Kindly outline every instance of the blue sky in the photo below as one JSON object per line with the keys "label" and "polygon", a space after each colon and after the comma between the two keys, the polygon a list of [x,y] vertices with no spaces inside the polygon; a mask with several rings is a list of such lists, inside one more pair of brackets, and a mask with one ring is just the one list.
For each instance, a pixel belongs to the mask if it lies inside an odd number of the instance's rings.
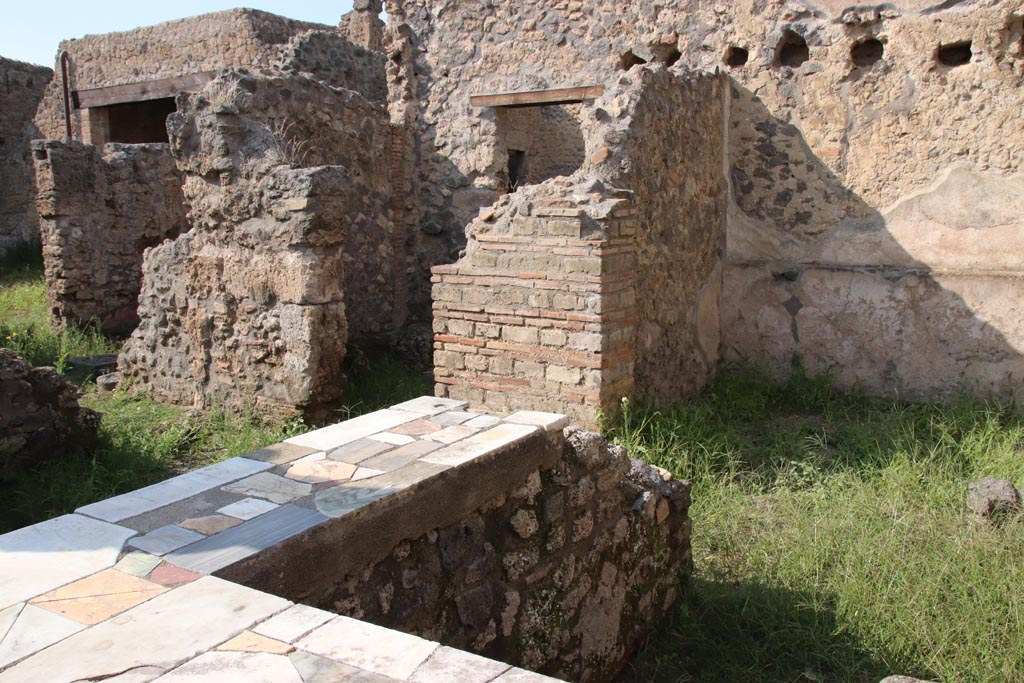
{"label": "blue sky", "polygon": [[53,67],[59,41],[70,38],[79,38],[85,35],[120,31],[190,16],[242,6],[263,10],[297,19],[335,25],[343,14],[351,10],[352,0],[311,0],[303,2],[289,2],[285,0],[179,0],[168,2],[149,0],[102,0],[91,2],[63,0],[4,0],[0,29],[0,56]]}

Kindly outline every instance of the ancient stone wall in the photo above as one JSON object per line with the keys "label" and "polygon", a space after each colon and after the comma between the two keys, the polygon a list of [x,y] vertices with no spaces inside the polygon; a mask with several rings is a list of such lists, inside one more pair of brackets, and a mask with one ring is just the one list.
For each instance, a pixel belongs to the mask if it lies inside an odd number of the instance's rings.
{"label": "ancient stone wall", "polygon": [[383,0],[353,0],[353,10],[342,16],[339,26],[341,33],[354,43],[372,51],[380,52],[383,48],[385,24],[381,18],[383,10]]}
{"label": "ancient stone wall", "polygon": [[[586,423],[615,411],[624,395],[656,401],[679,399],[698,389],[717,368],[719,353],[720,256],[724,230],[724,83],[718,76],[671,73],[663,67],[637,67],[595,102],[577,106],[582,161],[573,175],[522,188],[484,211],[469,227],[467,253],[456,264],[434,268],[435,372],[438,392],[499,410],[530,407],[565,412]],[[498,111],[499,130],[505,117],[540,117],[539,108]]]}
{"label": "ancient stone wall", "polygon": [[726,156],[722,127],[726,81],[706,74],[688,73],[680,77],[662,68],[638,67],[635,76],[642,82],[642,92],[633,110],[625,159],[612,153],[607,164],[628,164],[628,171],[615,184],[634,190],[633,202],[639,212],[637,241],[636,332],[634,396],[660,404],[689,396],[701,388],[717,369],[720,355],[719,299],[721,291],[721,253],[725,235],[726,184],[722,171]]}
{"label": "ancient stone wall", "polygon": [[30,466],[42,459],[60,457],[70,452],[79,452],[95,442],[100,416],[92,410],[79,406],[77,389],[53,368],[32,368],[12,350],[0,347],[0,470],[22,466]]}
{"label": "ancient stone wall", "polygon": [[35,210],[34,195],[34,178],[29,143],[38,133],[33,123],[36,109],[53,72],[46,68],[7,59],[0,57],[0,185],[3,189],[0,193],[0,257],[14,244],[35,239],[38,235],[38,217]]}
{"label": "ancient stone wall", "polygon": [[[624,70],[642,62],[667,64],[673,71],[722,69],[733,79],[724,170],[728,185],[720,351],[725,359],[786,371],[796,363],[815,371],[831,371],[842,384],[921,398],[964,388],[981,393],[1013,393],[1020,384],[1024,338],[1015,302],[1020,296],[1020,191],[1024,118],[1016,115],[1024,101],[1024,4],[1019,0],[978,0],[956,3],[917,1],[847,9],[845,4],[750,0],[724,6],[665,0],[650,2],[492,2],[401,0],[389,4],[389,20],[408,25],[416,43],[422,116],[418,123],[420,221],[437,235],[423,243],[441,259],[455,251],[464,226],[501,191],[507,159],[495,111],[469,106],[471,94],[618,82]],[[919,361],[925,348],[936,358],[932,366]]]}
{"label": "ancient stone wall", "polygon": [[272,67],[287,72],[300,72],[339,88],[345,88],[356,91],[372,102],[386,104],[388,91],[385,75],[384,56],[383,52],[372,51],[352,42],[336,31],[308,31],[296,36],[280,49],[280,53]]}
{"label": "ancient stone wall", "polygon": [[[587,682],[610,682],[675,600],[692,567],[690,548],[690,486],[640,461],[630,460],[622,447],[609,447],[599,435],[572,427],[533,434],[430,477],[427,463],[418,463],[390,476],[395,489],[383,500],[339,518],[221,571],[218,576],[330,611],[407,632],[567,680]],[[356,452],[359,442],[331,451],[340,459]],[[419,426],[461,415],[455,412],[421,419]],[[513,422],[526,416],[519,413],[506,419]]]}
{"label": "ancient stone wall", "polygon": [[137,310],[144,250],[187,231],[180,174],[166,144],[132,145],[110,144],[102,148],[71,141],[50,141],[33,142],[48,300],[53,321],[60,325],[97,323],[107,332],[129,332],[138,322]]}
{"label": "ancient stone wall", "polygon": [[[297,35],[314,30],[331,30],[326,26],[293,20],[256,10],[233,9],[122,32],[94,35],[62,42],[57,52],[67,51],[69,55],[69,90],[80,91],[217,71],[231,67],[256,68],[271,66],[284,45]],[[60,63],[57,59],[57,74],[38,112],[37,123],[44,138],[55,139],[65,134]],[[76,108],[73,114],[73,138],[83,140],[81,110]]]}
{"label": "ancient stone wall", "polygon": [[260,410],[280,413],[298,410],[313,413],[337,397],[344,385],[341,367],[348,337],[388,331],[392,320],[388,172],[375,162],[390,150],[391,133],[386,110],[352,91],[335,89],[309,78],[274,71],[257,74],[230,71],[209,84],[201,93],[179,96],[179,112],[168,119],[173,153],[185,175],[184,188],[191,233],[147,253],[139,310],[143,321],[120,357],[123,371],[139,386],[162,400],[187,405],[217,402],[235,408],[252,402]]}
{"label": "ancient stone wall", "polygon": [[633,392],[637,213],[627,200],[594,192],[599,187],[574,185],[570,179],[560,178],[506,196],[469,226],[470,241],[466,256],[456,264],[434,268],[435,381],[437,393],[501,411],[527,408],[555,410],[592,425],[599,410],[613,411],[620,398]]}

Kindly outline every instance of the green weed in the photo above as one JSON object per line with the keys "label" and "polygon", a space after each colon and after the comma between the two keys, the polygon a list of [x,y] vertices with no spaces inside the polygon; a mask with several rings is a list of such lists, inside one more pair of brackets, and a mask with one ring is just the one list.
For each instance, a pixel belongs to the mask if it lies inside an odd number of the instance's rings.
{"label": "green weed", "polygon": [[695,577],[670,623],[635,660],[626,681],[786,682],[803,681],[876,682],[888,674],[901,673],[940,681],[1007,681],[1024,679],[1024,597],[1019,589],[1024,571],[1024,522],[1017,519],[999,527],[978,525],[964,509],[968,482],[988,475],[1024,482],[1024,420],[1008,406],[972,402],[914,405],[874,400],[835,390],[827,379],[796,375],[780,383],[753,372],[728,371],[696,401],[655,411],[624,404],[621,417],[605,428],[633,452],[693,482]]}

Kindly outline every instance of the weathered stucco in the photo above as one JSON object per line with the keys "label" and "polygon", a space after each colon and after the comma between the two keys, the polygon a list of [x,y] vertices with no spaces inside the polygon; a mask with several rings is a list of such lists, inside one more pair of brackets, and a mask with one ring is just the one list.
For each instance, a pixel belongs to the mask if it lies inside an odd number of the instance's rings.
{"label": "weathered stucco", "polygon": [[50,69],[0,57],[0,189],[0,257],[15,244],[35,240],[38,236],[38,217],[35,210],[34,193],[35,184],[29,142],[39,134],[33,123],[36,108],[52,75]]}

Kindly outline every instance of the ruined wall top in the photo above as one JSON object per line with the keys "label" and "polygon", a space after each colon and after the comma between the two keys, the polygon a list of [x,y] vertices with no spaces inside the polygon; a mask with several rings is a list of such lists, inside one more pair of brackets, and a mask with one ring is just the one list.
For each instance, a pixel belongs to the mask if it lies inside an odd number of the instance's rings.
{"label": "ruined wall top", "polygon": [[252,9],[232,9],[121,32],[93,35],[61,42],[59,51],[67,50],[71,57],[72,90],[110,86],[233,67],[250,67],[269,66],[276,52],[268,51],[269,47],[283,44],[302,32],[316,29],[332,30],[330,26],[298,21]]}

